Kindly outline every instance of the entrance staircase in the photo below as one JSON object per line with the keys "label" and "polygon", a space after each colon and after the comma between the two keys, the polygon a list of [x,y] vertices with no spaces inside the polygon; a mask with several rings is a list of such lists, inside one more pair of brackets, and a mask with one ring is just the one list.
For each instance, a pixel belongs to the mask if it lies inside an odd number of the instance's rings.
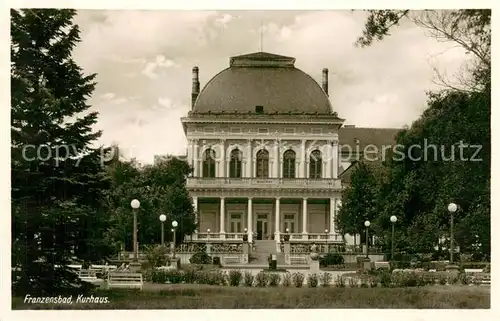
{"label": "entrance staircase", "polygon": [[253,258],[249,264],[258,265],[268,265],[268,259],[269,255],[276,255],[277,265],[285,265],[285,257],[283,253],[277,253],[276,248],[276,241],[272,240],[255,240],[255,251],[253,251],[251,255]]}

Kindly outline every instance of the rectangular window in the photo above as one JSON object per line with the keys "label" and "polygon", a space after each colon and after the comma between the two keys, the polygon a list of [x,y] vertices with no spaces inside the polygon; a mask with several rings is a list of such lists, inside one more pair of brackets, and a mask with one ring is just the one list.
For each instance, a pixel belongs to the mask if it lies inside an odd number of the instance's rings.
{"label": "rectangular window", "polygon": [[311,133],[316,134],[322,134],[323,131],[322,128],[312,128],[311,131]]}
{"label": "rectangular window", "polygon": [[205,133],[213,133],[215,132],[215,128],[213,127],[205,127],[204,130]]}
{"label": "rectangular window", "polygon": [[268,128],[259,128],[258,132],[261,133],[268,133],[269,132]]}
{"label": "rectangular window", "polygon": [[288,134],[295,134],[296,130],[295,132],[295,128],[285,128],[285,131],[284,132]]}
{"label": "rectangular window", "polygon": [[232,127],[231,129],[231,133],[241,133],[242,129],[241,131],[241,128],[237,127]]}

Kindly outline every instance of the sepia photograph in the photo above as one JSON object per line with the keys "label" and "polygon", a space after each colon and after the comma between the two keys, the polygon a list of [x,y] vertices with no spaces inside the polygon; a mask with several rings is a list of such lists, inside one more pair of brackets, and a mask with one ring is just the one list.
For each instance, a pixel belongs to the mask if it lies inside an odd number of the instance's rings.
{"label": "sepia photograph", "polygon": [[490,214],[491,152],[491,9],[403,10],[172,10],[37,8],[10,8],[10,134],[11,310],[288,309],[491,309],[491,218]]}

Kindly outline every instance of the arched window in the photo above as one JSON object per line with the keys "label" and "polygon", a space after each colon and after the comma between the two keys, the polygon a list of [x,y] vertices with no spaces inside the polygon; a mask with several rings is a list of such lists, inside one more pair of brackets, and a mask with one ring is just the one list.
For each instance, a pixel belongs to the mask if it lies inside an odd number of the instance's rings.
{"label": "arched window", "polygon": [[215,151],[211,149],[207,149],[204,153],[203,158],[203,170],[202,175],[203,177],[214,178],[215,176],[215,171],[216,167],[215,162]]}
{"label": "arched window", "polygon": [[296,156],[294,151],[292,150],[288,150],[284,153],[283,166],[283,178],[295,178],[295,162]]}
{"label": "arched window", "polygon": [[236,149],[232,150],[230,155],[229,172],[229,177],[232,178],[241,178],[242,176],[242,153],[239,149]]}
{"label": "arched window", "polygon": [[256,162],[257,160],[256,169],[256,177],[259,178],[268,178],[269,176],[269,152],[263,149],[258,152],[257,153]]}
{"label": "arched window", "polygon": [[322,156],[320,151],[319,150],[315,150],[310,154],[309,165],[309,178],[313,179],[317,179],[322,178]]}

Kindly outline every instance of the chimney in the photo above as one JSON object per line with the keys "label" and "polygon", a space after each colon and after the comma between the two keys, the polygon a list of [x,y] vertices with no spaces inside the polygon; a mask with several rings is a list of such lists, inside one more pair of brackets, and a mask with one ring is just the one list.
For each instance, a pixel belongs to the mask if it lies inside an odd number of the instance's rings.
{"label": "chimney", "polygon": [[327,68],[323,68],[322,73],[322,87],[327,96],[329,96],[328,89],[328,70]]}
{"label": "chimney", "polygon": [[200,91],[199,73],[199,69],[196,65],[192,70],[192,96],[191,105],[193,109],[196,100],[198,96]]}

